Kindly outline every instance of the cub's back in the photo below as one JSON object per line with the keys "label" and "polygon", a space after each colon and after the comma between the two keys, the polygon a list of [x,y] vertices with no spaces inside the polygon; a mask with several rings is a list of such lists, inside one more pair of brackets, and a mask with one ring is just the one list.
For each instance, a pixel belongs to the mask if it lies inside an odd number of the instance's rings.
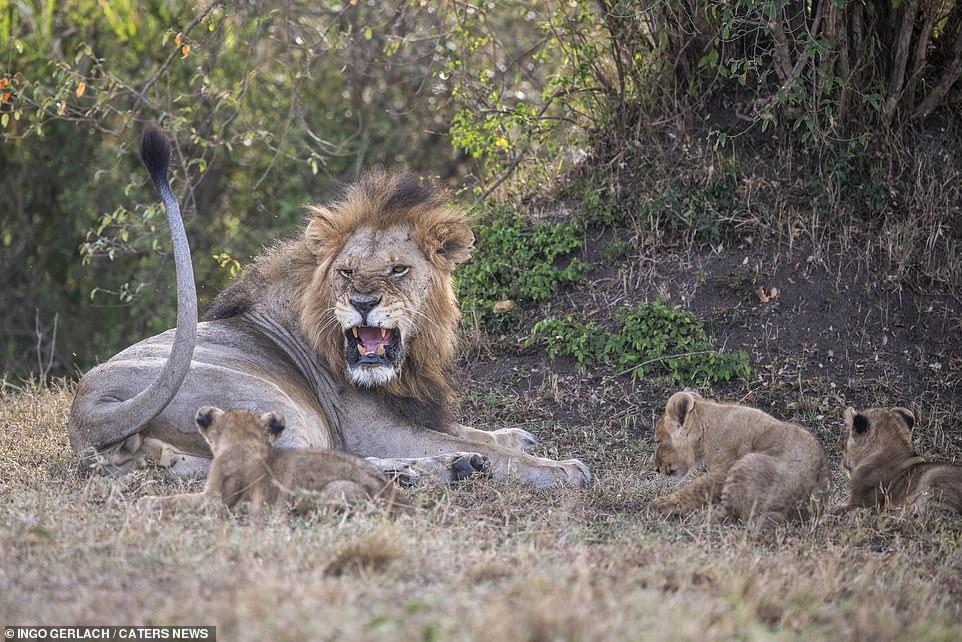
{"label": "cub's back", "polygon": [[814,466],[828,465],[821,443],[812,432],[800,424],[778,419],[759,409],[735,405],[725,406],[719,404],[718,423],[723,426],[726,439],[734,445],[740,456],[753,452],[779,457],[805,461]]}

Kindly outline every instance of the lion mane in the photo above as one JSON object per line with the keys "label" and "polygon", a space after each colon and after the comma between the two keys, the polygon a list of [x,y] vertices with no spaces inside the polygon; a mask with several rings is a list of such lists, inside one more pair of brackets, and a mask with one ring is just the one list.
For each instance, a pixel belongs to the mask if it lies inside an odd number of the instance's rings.
{"label": "lion mane", "polygon": [[289,283],[300,329],[308,345],[320,355],[340,384],[349,385],[350,378],[343,359],[343,335],[334,313],[335,297],[331,282],[331,264],[353,232],[364,227],[379,230],[404,224],[410,227],[414,240],[432,267],[428,295],[420,315],[420,331],[410,338],[399,375],[373,394],[382,397],[395,412],[419,425],[440,430],[451,417],[457,400],[450,382],[461,316],[451,278],[453,267],[469,257],[474,241],[467,212],[451,204],[448,193],[429,180],[410,173],[391,172],[378,168],[366,172],[330,204],[309,206],[309,219],[303,237],[279,246],[251,266],[215,302],[205,318],[219,319],[245,312],[257,298],[268,294],[265,289],[283,279]]}

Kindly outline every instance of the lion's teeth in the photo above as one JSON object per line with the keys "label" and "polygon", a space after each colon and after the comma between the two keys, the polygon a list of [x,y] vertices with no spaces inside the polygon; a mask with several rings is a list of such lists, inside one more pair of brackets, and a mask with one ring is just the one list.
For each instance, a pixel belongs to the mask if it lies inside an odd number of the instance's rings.
{"label": "lion's teeth", "polygon": [[376,350],[376,354],[380,356],[384,356],[385,354],[385,349],[383,345],[379,345],[377,349]]}
{"label": "lion's teeth", "polygon": [[387,329],[383,327],[381,329],[381,337],[383,338],[385,337],[387,333]]}
{"label": "lion's teeth", "polygon": [[357,327],[356,326],[352,328],[352,331],[355,338],[359,338],[359,335]]}
{"label": "lion's teeth", "polygon": [[359,352],[361,356],[365,356],[367,353],[367,351],[363,344],[359,343],[357,347]]}

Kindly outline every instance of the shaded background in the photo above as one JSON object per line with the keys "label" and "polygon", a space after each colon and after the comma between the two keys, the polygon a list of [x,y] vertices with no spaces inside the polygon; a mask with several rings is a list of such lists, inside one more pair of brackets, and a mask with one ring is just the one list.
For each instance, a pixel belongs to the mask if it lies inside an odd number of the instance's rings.
{"label": "shaded background", "polygon": [[959,76],[962,72],[962,6],[951,0],[865,2],[824,0],[443,2],[393,1],[196,3],[117,0],[23,1],[0,6],[0,243],[0,372],[11,378],[75,374],[131,343],[174,324],[173,275],[164,220],[135,153],[143,122],[158,121],[175,140],[175,190],[183,203],[203,306],[263,246],[298,229],[307,202],[322,198],[368,165],[383,163],[437,175],[478,211],[479,253],[458,281],[470,328],[526,334],[544,315],[533,307],[583,279],[593,263],[636,262],[681,248],[714,250],[747,238],[804,248],[814,260],[841,253],[863,254],[889,289],[937,292],[956,300],[962,278],[959,256]]}

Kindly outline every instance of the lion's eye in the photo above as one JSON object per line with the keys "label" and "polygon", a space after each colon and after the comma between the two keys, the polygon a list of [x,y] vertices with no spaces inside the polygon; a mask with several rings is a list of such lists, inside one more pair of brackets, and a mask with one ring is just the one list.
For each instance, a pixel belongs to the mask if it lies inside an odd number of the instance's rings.
{"label": "lion's eye", "polygon": [[338,272],[341,276],[347,279],[351,278],[353,274],[353,270],[345,269],[339,269]]}
{"label": "lion's eye", "polygon": [[391,273],[394,276],[401,276],[409,272],[410,268],[409,266],[396,265],[392,268]]}

